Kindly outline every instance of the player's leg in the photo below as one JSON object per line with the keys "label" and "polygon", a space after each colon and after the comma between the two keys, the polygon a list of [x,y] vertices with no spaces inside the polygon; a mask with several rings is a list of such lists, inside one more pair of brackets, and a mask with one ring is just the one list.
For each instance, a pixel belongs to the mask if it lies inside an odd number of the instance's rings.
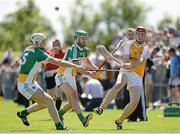
{"label": "player's leg", "polygon": [[[42,90],[40,86],[36,83],[34,84],[29,84],[28,86],[28,84],[22,87],[26,87],[26,89],[25,89],[20,93],[25,93],[27,94],[22,94],[29,99],[30,99],[30,98],[36,102],[36,103],[29,107],[24,110],[20,111],[17,113],[18,117],[20,117],[24,124],[28,126],[29,125],[26,117],[27,115],[33,112],[38,111],[45,108],[44,106],[46,106],[48,109],[49,113],[53,120],[56,126],[56,129],[62,129],[60,130],[64,129],[64,128],[60,120],[56,109],[54,103],[53,99],[48,94]],[[29,94],[26,93],[28,92]]]}
{"label": "player's leg", "polygon": [[97,114],[99,115],[103,113],[103,111],[107,106],[116,96],[119,91],[124,87],[127,82],[127,80],[126,75],[120,72],[118,76],[116,84],[112,87],[106,95],[105,98],[104,98],[102,103],[101,103],[100,107],[94,108],[93,111]]}
{"label": "player's leg", "polygon": [[61,109],[62,101],[62,92],[60,90],[59,91],[57,87],[55,87],[55,104],[58,111]]}
{"label": "player's leg", "polygon": [[[67,77],[61,74],[57,74],[55,77],[56,86],[57,88],[56,92],[60,91],[58,92],[64,92],[65,93],[63,90],[65,89],[61,89],[61,85],[64,83],[69,83],[67,84],[72,83],[74,82],[72,80],[71,82],[71,77],[69,78],[65,78]],[[60,118],[63,119],[63,115],[72,108],[72,104],[70,98],[69,100],[68,94],[65,94],[68,100],[68,103],[66,104],[58,111],[59,115]]]}
{"label": "player's leg", "polygon": [[120,116],[115,122],[117,126],[117,129],[122,129],[122,122],[135,110],[139,102],[140,96],[140,88],[142,87],[137,86],[136,87],[132,87],[128,88],[129,90],[130,97],[130,101],[123,110]]}
{"label": "player's leg", "polygon": [[117,127],[117,129],[122,129],[122,122],[134,111],[137,106],[139,102],[140,97],[140,93],[142,85],[142,78],[136,74],[131,72],[127,72],[125,73],[128,80],[127,87],[129,91],[130,99],[130,101],[126,106],[120,116],[115,122],[115,123]]}
{"label": "player's leg", "polygon": [[48,89],[47,88],[47,93],[54,99],[56,108],[59,112],[62,102],[61,96],[56,94],[58,92],[54,91],[56,90],[55,86],[54,88]]}
{"label": "player's leg", "polygon": [[72,109],[72,104],[71,99],[68,99],[70,98],[66,95],[68,102],[67,104],[66,104],[58,111],[60,119],[63,119],[64,114],[71,109]]}
{"label": "player's leg", "polygon": [[55,91],[54,90],[56,89],[52,88],[51,89],[47,89],[47,92],[54,100],[55,96]]}
{"label": "player's leg", "polygon": [[151,94],[152,96],[153,86],[152,75],[150,73],[146,73],[145,78],[145,89],[146,103],[146,107],[149,107],[150,100]]}
{"label": "player's leg", "polygon": [[64,129],[62,124],[59,118],[58,113],[57,111],[53,100],[52,97],[51,97],[45,92],[41,90],[37,90],[39,91],[34,95],[33,95],[32,99],[36,101],[36,102],[41,104],[45,104],[47,108],[49,113],[55,124],[57,130],[58,129]]}
{"label": "player's leg", "polygon": [[82,112],[78,103],[78,98],[77,91],[71,87],[68,83],[65,83],[61,84],[60,88],[62,92],[64,92],[67,97],[70,101],[69,105],[66,106],[70,106],[71,105],[76,113],[78,117],[82,123],[84,127],[87,127],[89,125],[89,121],[91,120],[93,115],[91,114],[93,113],[88,114],[85,118],[82,113]]}
{"label": "player's leg", "polygon": [[58,94],[60,93],[56,94],[57,93],[56,89],[55,76],[57,74],[55,74],[52,76],[48,77],[47,75],[45,79],[46,81],[47,89],[47,93],[55,100],[55,104],[58,111],[59,111],[60,108],[62,103],[61,95]]}

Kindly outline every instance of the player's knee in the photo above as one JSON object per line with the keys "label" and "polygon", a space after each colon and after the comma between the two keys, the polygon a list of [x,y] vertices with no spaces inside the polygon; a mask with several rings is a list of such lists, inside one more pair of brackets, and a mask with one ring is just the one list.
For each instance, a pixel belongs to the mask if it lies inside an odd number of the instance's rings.
{"label": "player's knee", "polygon": [[47,98],[46,96],[46,103],[45,101],[46,105],[50,105],[54,104],[54,101],[52,97],[48,96]]}

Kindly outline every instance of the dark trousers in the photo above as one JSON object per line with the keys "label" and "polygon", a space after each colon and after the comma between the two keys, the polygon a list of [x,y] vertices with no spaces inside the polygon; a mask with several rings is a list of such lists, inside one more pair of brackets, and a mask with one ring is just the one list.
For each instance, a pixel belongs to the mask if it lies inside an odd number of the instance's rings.
{"label": "dark trousers", "polygon": [[29,108],[30,103],[29,105],[29,100],[25,98],[22,94],[18,92],[18,95],[16,100],[13,101],[17,103],[20,105],[24,105],[26,109],[28,106]]}
{"label": "dark trousers", "polygon": [[[144,88],[142,88],[141,91],[140,101],[139,101],[138,105],[134,111],[134,112],[129,115],[128,117],[128,121],[137,121],[138,118],[140,121],[147,121],[146,109],[145,102],[145,97]],[[130,99],[129,94],[129,90],[128,92],[127,87],[124,91],[124,105],[125,103],[124,107],[129,103]]]}
{"label": "dark trousers", "polygon": [[94,98],[90,99],[86,98],[81,98],[80,101],[81,99],[81,104],[85,107],[85,111],[93,111],[94,108],[99,107],[102,102],[103,99],[101,98]]}

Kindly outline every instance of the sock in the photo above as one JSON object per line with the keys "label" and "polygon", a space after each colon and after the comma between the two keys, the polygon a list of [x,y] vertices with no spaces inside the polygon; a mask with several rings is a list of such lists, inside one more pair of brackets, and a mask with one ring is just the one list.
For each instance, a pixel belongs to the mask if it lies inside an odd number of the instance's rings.
{"label": "sock", "polygon": [[102,103],[100,106],[100,109],[101,107],[104,111],[106,109],[107,105]]}
{"label": "sock", "polygon": [[30,114],[28,113],[27,109],[24,110],[20,111],[21,115],[25,117]]}
{"label": "sock", "polygon": [[118,120],[121,124],[125,119],[126,118],[121,115],[118,119]]}
{"label": "sock", "polygon": [[56,123],[55,125],[57,130],[63,130],[64,126],[63,127],[62,123],[58,122],[60,123]]}
{"label": "sock", "polygon": [[77,114],[78,117],[83,124],[85,118],[81,112]]}
{"label": "sock", "polygon": [[56,107],[57,111],[59,111],[62,103],[62,100],[60,99],[56,99],[55,102]]}
{"label": "sock", "polygon": [[61,117],[67,112],[62,109],[60,111],[59,109],[58,115],[59,113],[59,117]]}

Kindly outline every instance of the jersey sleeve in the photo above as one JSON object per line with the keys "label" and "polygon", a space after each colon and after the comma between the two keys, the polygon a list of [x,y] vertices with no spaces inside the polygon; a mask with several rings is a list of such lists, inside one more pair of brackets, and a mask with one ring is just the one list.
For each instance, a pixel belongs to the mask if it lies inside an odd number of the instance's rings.
{"label": "jersey sleeve", "polygon": [[141,58],[147,59],[150,55],[150,51],[149,47],[145,47],[143,50],[142,55],[141,53]]}
{"label": "jersey sleeve", "polygon": [[36,55],[37,57],[37,61],[40,62],[48,59],[50,56],[41,50],[39,49],[37,49]]}
{"label": "jersey sleeve", "polygon": [[130,47],[132,43],[131,41],[128,41],[124,43],[123,46],[123,55],[128,56],[129,56],[130,52],[129,49],[130,51]]}
{"label": "jersey sleeve", "polygon": [[72,59],[72,51],[70,47],[66,52],[63,59],[67,61],[70,59],[68,58]]}

